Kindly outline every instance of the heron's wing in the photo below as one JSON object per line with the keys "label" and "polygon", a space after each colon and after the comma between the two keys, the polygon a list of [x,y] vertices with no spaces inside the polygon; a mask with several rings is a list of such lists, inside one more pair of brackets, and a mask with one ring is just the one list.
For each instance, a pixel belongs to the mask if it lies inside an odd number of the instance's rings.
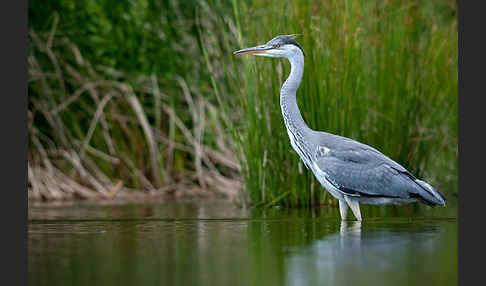
{"label": "heron's wing", "polygon": [[409,197],[409,191],[411,190],[409,173],[402,166],[375,150],[359,146],[359,148],[352,148],[337,150],[331,150],[324,156],[318,157],[316,161],[317,166],[325,177],[337,188],[344,193],[353,196],[379,196],[404,198]]}

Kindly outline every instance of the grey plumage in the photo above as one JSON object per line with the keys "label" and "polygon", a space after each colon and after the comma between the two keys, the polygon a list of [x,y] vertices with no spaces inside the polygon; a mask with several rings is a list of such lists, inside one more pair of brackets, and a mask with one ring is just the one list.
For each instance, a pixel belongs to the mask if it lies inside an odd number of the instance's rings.
{"label": "grey plumage", "polygon": [[393,203],[401,203],[418,200],[430,205],[443,205],[445,201],[443,196],[426,183],[417,179],[402,166],[389,158],[374,148],[350,139],[322,132],[318,132],[313,138],[319,138],[316,146],[320,147],[324,146],[329,149],[326,155],[316,155],[316,163],[320,170],[327,174],[327,178],[338,190],[344,194],[355,197],[359,200],[369,203],[380,203],[374,199],[379,198],[387,198],[382,202]]}
{"label": "grey plumage", "polygon": [[428,205],[445,205],[445,197],[427,183],[416,178],[402,166],[377,150],[367,145],[345,137],[310,129],[302,117],[296,101],[296,93],[302,79],[304,67],[304,53],[302,47],[295,41],[292,36],[278,36],[263,45],[236,51],[235,54],[251,54],[270,57],[284,57],[288,59],[291,65],[291,71],[289,76],[282,86],[280,94],[280,102],[284,123],[287,129],[291,145],[303,162],[306,167],[310,169],[321,184],[335,197],[340,201],[340,212],[345,220],[347,206],[350,206],[357,219],[361,220],[359,204],[398,204],[419,201]]}

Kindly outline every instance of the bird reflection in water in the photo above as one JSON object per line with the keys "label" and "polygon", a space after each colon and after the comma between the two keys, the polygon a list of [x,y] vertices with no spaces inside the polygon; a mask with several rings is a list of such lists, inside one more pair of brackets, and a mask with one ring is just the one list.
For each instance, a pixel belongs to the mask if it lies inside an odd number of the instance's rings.
{"label": "bird reflection in water", "polygon": [[345,249],[351,247],[360,247],[361,243],[361,221],[350,222],[346,221],[341,221],[340,230],[340,244],[341,248]]}
{"label": "bird reflection in water", "polygon": [[305,247],[295,248],[292,255],[287,259],[286,264],[290,285],[353,285],[381,285],[384,280],[396,285],[403,285],[396,280],[401,278],[404,284],[420,280],[428,280],[432,279],[429,272],[437,272],[438,270],[436,253],[443,243],[445,229],[439,224],[408,222],[380,223],[376,222],[366,223],[364,227],[360,221],[342,221],[338,232],[326,236]]}

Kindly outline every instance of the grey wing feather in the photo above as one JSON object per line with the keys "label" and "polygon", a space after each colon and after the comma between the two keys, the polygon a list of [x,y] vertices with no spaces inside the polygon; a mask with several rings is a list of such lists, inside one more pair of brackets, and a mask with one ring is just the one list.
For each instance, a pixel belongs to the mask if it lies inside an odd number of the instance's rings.
{"label": "grey wing feather", "polygon": [[316,158],[316,162],[319,169],[325,173],[329,181],[345,194],[357,196],[365,195],[370,196],[379,196],[403,198],[408,198],[415,188],[410,185],[412,176],[407,170],[397,163],[376,150],[369,146],[347,138],[336,136],[341,138],[332,138],[341,142],[333,147],[326,155]]}

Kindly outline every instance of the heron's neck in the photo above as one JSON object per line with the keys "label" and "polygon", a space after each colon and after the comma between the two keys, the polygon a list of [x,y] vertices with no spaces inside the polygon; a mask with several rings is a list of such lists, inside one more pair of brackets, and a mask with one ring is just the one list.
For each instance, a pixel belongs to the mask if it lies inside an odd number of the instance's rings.
{"label": "heron's neck", "polygon": [[282,86],[280,94],[280,103],[285,125],[286,125],[287,129],[293,133],[304,133],[303,136],[311,130],[305,122],[299,110],[296,98],[296,93],[302,79],[304,68],[304,57],[301,51],[300,51],[293,56],[288,58],[291,65],[291,71],[289,76]]}

